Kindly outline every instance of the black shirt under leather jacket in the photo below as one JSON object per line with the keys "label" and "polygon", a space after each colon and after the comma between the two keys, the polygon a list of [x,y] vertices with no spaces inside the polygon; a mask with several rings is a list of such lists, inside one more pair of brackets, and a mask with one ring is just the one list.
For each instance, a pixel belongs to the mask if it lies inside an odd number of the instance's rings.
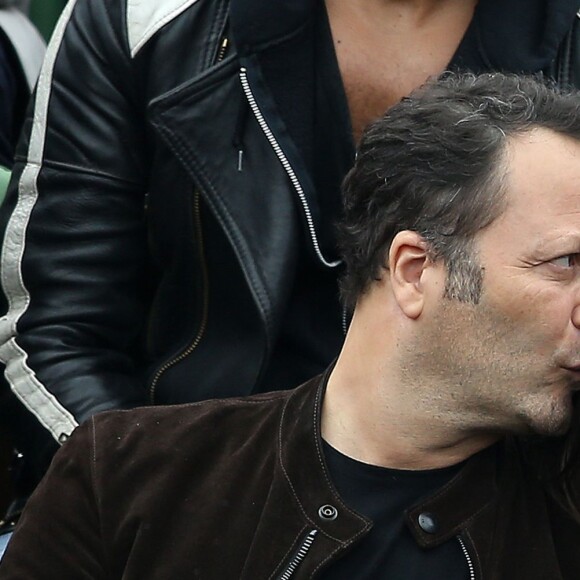
{"label": "black shirt under leather jacket", "polygon": [[[177,403],[295,385],[323,369],[330,360],[287,365],[287,376],[277,384],[264,384],[300,271],[307,261],[313,271],[338,270],[331,225],[321,211],[305,151],[316,152],[309,141],[308,120],[315,102],[313,93],[315,39],[312,33],[318,0],[75,0],[68,4],[54,33],[17,160],[12,184],[0,217],[0,228],[5,231],[1,269],[2,286],[10,307],[0,326],[0,352],[13,393],[5,389],[1,407],[13,422],[17,444],[24,453],[24,473],[33,481],[42,473],[53,450],[80,423],[98,411],[155,403]],[[563,83],[574,79],[577,36],[576,1],[483,0],[451,65],[476,71],[500,70],[555,73]],[[328,303],[336,304],[335,320],[340,320],[334,283],[328,290]],[[313,334],[306,320],[302,336]]]}
{"label": "black shirt under leather jacket", "polygon": [[[317,378],[295,390],[179,406],[162,406],[102,414],[80,427],[60,452],[27,507],[0,566],[0,580],[47,580],[75,578],[142,580],[196,578],[207,580],[294,580],[318,577],[319,572],[342,556],[369,531],[371,523],[345,505],[332,484],[324,462],[319,429],[321,403],[327,377]],[[427,550],[448,541],[461,543],[471,580],[577,580],[580,576],[580,526],[542,488],[512,443],[507,439],[473,456],[443,488],[406,511],[406,523],[419,546]],[[429,527],[421,524],[428,513]]]}

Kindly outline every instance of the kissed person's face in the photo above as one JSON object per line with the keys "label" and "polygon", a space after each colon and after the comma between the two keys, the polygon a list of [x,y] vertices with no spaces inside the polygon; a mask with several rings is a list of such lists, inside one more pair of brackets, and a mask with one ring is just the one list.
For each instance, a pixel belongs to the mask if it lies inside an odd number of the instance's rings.
{"label": "kissed person's face", "polygon": [[573,393],[580,385],[580,143],[547,130],[538,129],[512,139],[508,146],[505,160],[507,171],[505,182],[507,204],[504,213],[475,239],[478,258],[483,271],[483,292],[479,305],[466,304],[442,298],[423,346],[429,344],[430,372],[446,385],[470,427],[522,433],[559,434],[567,429],[571,417]]}

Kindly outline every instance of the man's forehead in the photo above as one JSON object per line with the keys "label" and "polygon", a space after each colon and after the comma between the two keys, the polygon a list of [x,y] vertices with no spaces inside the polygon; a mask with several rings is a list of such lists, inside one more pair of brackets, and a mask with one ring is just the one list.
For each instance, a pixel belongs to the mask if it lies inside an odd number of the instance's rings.
{"label": "man's forehead", "polygon": [[551,215],[579,214],[580,210],[580,141],[569,136],[544,128],[535,128],[527,132],[513,136],[508,139],[504,156],[504,183],[508,206],[515,207],[531,216],[545,212]]}
{"label": "man's forehead", "polygon": [[540,259],[550,259],[559,252],[570,253],[580,251],[580,141],[547,129],[534,129],[528,132],[508,138],[499,169],[505,198],[504,210],[490,226],[481,232],[480,240],[499,254],[511,255],[515,254]]}

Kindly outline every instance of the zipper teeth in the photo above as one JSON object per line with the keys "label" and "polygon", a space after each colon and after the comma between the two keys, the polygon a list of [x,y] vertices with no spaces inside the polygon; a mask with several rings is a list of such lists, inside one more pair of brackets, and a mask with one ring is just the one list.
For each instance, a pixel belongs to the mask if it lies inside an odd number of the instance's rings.
{"label": "zipper teeth", "polygon": [[205,261],[205,252],[200,212],[200,193],[196,191],[194,201],[194,219],[198,234],[197,238],[202,272],[203,296],[202,318],[200,326],[196,335],[190,346],[176,357],[168,361],[159,368],[154,377],[149,388],[149,400],[154,404],[155,392],[158,383],[161,377],[168,369],[189,356],[197,347],[201,341],[207,327],[209,294],[207,265]]}
{"label": "zipper teeth", "polygon": [[242,67],[240,70],[240,78],[243,89],[249,104],[260,126],[289,177],[298,195],[305,214],[311,239],[316,253],[321,262],[327,267],[332,268],[337,267],[342,262],[339,260],[330,262],[325,259],[321,251],[317,237],[311,212],[302,187],[294,171],[267,123],[266,122],[258,106],[248,81],[246,68]]}
{"label": "zipper teeth", "polygon": [[470,580],[475,580],[475,571],[471,557],[463,540],[460,536],[456,536],[461,546],[464,555],[467,561],[470,574]]}
{"label": "zipper teeth", "polygon": [[288,566],[285,571],[279,578],[279,580],[288,580],[293,575],[297,568],[299,564],[303,561],[311,547],[314,541],[315,537],[318,532],[317,530],[311,530],[306,537],[298,551]]}
{"label": "zipper teeth", "polygon": [[[209,293],[208,286],[208,276],[207,265],[205,261],[205,253],[200,212],[200,194],[197,190],[195,193],[193,210],[195,226],[198,232],[197,239],[199,246],[199,254],[202,267],[203,300],[202,313],[202,320],[196,336],[190,346],[178,356],[168,361],[159,368],[152,381],[149,388],[149,399],[152,404],[154,401],[156,388],[161,376],[171,367],[189,356],[198,346],[205,332],[207,326]],[[227,36],[224,36],[219,48],[216,60],[217,64],[222,61],[229,46],[229,40]]]}

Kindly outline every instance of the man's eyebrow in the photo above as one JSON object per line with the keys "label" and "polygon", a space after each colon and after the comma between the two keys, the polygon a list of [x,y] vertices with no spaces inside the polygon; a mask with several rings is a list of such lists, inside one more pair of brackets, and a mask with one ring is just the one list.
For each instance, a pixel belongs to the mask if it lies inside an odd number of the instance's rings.
{"label": "man's eyebrow", "polygon": [[548,254],[552,252],[564,251],[569,253],[580,252],[580,231],[578,232],[565,232],[555,233],[538,241],[536,245],[533,248],[533,253],[541,255]]}

